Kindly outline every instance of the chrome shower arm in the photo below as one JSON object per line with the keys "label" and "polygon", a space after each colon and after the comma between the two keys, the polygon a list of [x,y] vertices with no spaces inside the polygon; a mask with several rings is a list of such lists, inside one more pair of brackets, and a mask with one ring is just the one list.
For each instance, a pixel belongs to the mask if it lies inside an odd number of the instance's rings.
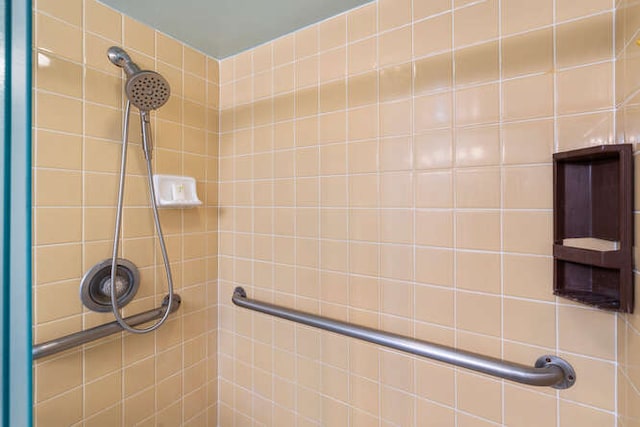
{"label": "chrome shower arm", "polygon": [[113,64],[123,68],[125,72],[129,77],[141,71],[141,69],[132,61],[130,57],[123,49],[116,46],[113,46],[108,49],[107,54],[109,59]]}

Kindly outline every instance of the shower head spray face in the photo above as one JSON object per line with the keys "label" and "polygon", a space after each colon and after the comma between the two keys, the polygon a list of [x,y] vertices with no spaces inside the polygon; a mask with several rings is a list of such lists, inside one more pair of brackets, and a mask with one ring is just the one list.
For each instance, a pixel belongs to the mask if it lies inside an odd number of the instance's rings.
{"label": "shower head spray face", "polygon": [[158,73],[151,71],[142,70],[129,77],[126,83],[126,93],[128,98],[133,105],[143,111],[148,111],[157,109],[164,105],[168,100],[170,95],[170,87],[167,81]]}
{"label": "shower head spray face", "polygon": [[166,79],[156,72],[147,70],[142,70],[135,64],[124,50],[116,46],[113,46],[108,49],[107,55],[112,63],[124,69],[127,76],[127,80],[125,89],[128,99],[134,106],[143,111],[147,111],[154,110],[161,107],[168,101],[170,94],[170,86]]}

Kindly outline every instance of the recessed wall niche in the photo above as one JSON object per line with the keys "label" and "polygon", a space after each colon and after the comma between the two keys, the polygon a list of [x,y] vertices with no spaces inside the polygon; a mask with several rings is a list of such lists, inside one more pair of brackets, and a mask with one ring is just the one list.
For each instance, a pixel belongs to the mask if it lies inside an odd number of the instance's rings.
{"label": "recessed wall niche", "polygon": [[625,312],[633,312],[633,262],[632,257],[633,237],[633,156],[631,144],[617,144],[592,147],[554,154],[554,294],[572,300],[604,309]]}

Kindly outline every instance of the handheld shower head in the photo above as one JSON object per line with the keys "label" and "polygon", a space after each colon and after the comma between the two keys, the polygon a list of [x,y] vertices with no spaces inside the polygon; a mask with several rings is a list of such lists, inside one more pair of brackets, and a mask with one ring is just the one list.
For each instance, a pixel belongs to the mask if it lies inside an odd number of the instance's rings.
{"label": "handheld shower head", "polygon": [[135,64],[124,50],[116,46],[111,46],[107,52],[108,57],[112,63],[122,68],[127,75],[127,79],[125,89],[129,102],[140,110],[140,115],[143,143],[143,149],[147,160],[151,160],[152,146],[150,116],[149,111],[162,107],[168,101],[170,94],[170,87],[166,79],[156,72],[148,70],[142,70]]}
{"label": "handheld shower head", "polygon": [[[127,75],[126,92],[129,101],[126,104],[123,119],[123,133],[119,191],[111,263],[111,283],[118,285],[116,274],[119,268],[117,264],[123,205],[130,113],[132,104],[140,110],[140,120],[142,136],[142,147],[146,161],[150,200],[156,229],[164,263],[169,294],[168,299],[168,306],[172,307],[173,297],[173,283],[171,270],[158,213],[153,180],[152,155],[152,141],[150,115],[150,110],[157,109],[166,103],[169,98],[170,90],[168,82],[158,73],[146,70],[141,70],[131,59],[124,50],[113,45],[107,50],[108,57],[112,63],[124,69]],[[171,310],[167,309],[157,323],[144,329],[138,329],[131,326],[123,319],[118,307],[117,286],[110,286],[111,308],[118,324],[124,329],[133,333],[147,333],[155,330],[165,322]]]}
{"label": "handheld shower head", "polygon": [[133,105],[142,111],[146,112],[160,108],[168,101],[170,94],[170,87],[166,79],[156,72],[148,70],[142,70],[135,64],[124,50],[116,46],[113,46],[108,49],[107,55],[112,63],[122,68],[127,75],[127,80],[125,88],[126,93],[129,100]]}

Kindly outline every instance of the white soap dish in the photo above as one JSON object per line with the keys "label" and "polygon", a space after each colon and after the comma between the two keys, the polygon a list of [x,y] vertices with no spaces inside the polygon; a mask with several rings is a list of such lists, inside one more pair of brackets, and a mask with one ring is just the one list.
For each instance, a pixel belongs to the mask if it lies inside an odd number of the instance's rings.
{"label": "white soap dish", "polygon": [[188,208],[202,205],[202,201],[199,200],[196,189],[196,182],[194,178],[186,176],[164,175],[155,174],[153,177],[155,188],[156,203],[159,208]]}

